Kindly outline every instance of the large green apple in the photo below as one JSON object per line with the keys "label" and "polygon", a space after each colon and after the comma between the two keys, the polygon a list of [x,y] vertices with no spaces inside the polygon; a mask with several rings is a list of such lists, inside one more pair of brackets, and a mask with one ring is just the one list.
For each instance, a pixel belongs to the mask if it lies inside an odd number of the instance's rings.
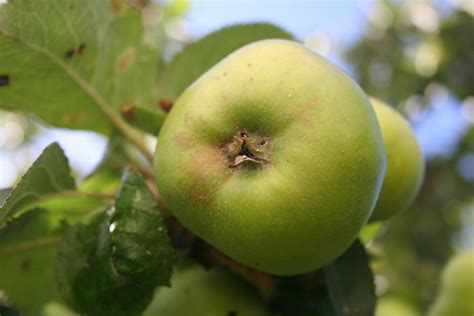
{"label": "large green apple", "polygon": [[385,166],[385,155],[382,137],[373,110],[366,96],[356,83],[331,63],[297,43],[283,40],[264,40],[245,46],[227,57],[194,82],[180,97],[163,126],[159,135],[155,159],[155,172],[159,192],[165,204],[183,224],[196,234],[238,262],[268,273],[280,275],[292,275],[310,271],[329,263],[347,249],[369,217],[381,188]]}
{"label": "large green apple", "polygon": [[205,270],[201,267],[191,263],[187,266],[176,268],[171,281],[172,288],[160,287],[156,290],[154,298],[143,315],[146,316],[184,316],[188,315],[211,316],[224,316],[228,315],[249,316],[264,316],[269,314],[255,289],[252,288],[241,280],[226,271],[218,269]]}
{"label": "large green apple", "polygon": [[451,259],[443,271],[441,281],[441,290],[438,298],[429,313],[430,316],[470,316],[474,315],[474,250],[466,251],[455,256]]}
{"label": "large green apple", "polygon": [[411,203],[417,194],[422,183],[424,172],[424,158],[414,133],[406,119],[390,106],[375,98],[370,99],[373,106],[381,129],[387,156],[387,162],[385,175],[382,188],[376,205],[370,219],[372,221],[386,219],[398,212],[405,210]]}

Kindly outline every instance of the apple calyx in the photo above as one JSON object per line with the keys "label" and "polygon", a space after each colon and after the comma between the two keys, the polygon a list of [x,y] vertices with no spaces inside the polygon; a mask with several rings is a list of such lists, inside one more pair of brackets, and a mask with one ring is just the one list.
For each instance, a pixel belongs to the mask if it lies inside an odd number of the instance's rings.
{"label": "apple calyx", "polygon": [[271,138],[252,134],[242,129],[233,136],[231,140],[224,145],[224,151],[229,161],[229,168],[236,168],[246,163],[253,165],[264,166],[270,162],[271,146]]}

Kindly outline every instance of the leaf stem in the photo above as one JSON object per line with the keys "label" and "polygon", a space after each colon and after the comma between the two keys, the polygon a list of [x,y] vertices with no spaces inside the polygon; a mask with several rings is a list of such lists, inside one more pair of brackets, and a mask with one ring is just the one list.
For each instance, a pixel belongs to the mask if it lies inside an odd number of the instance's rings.
{"label": "leaf stem", "polygon": [[[52,200],[57,198],[78,197],[87,197],[105,200],[111,200],[115,197],[113,196],[115,195],[102,193],[94,192],[80,191],[77,190],[73,191],[65,191],[47,194],[44,195],[34,201],[34,205],[35,204],[49,200]],[[24,207],[27,208],[32,207],[28,205]]]}
{"label": "leaf stem", "polygon": [[104,200],[111,200],[115,197],[110,194],[106,194],[93,192],[75,191],[64,191],[62,192],[58,192],[44,195],[40,197],[32,202],[27,204],[22,207],[16,212],[15,212],[14,216],[18,216],[34,206],[47,201],[52,200],[59,198],[76,197],[87,197],[99,199]]}
{"label": "leaf stem", "polygon": [[100,109],[104,114],[120,132],[134,144],[143,154],[149,161],[152,161],[153,155],[145,144],[141,133],[126,122],[117,111],[113,109],[111,105],[106,102],[99,93],[72,68],[65,62],[57,56],[45,48],[35,44],[27,42],[21,38],[0,29],[0,34],[16,42],[18,42],[44,55],[61,68],[62,68],[69,77],[84,90]]}
{"label": "leaf stem", "polygon": [[5,255],[9,255],[24,251],[27,251],[35,248],[52,245],[58,243],[60,239],[62,238],[54,236],[56,237],[51,237],[38,239],[30,241],[23,242],[8,246],[0,250],[0,257]]}

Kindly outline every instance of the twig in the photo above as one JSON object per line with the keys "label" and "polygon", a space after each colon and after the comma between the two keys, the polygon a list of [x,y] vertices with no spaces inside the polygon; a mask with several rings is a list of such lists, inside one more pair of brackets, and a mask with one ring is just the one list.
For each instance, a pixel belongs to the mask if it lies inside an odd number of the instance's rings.
{"label": "twig", "polygon": [[166,210],[161,210],[165,215],[165,220],[172,243],[175,248],[185,249],[189,249],[189,256],[193,258],[205,266],[221,266],[226,268],[243,279],[260,289],[266,292],[276,289],[278,285],[278,279],[272,276],[245,266],[235,261],[218,250],[197,237],[187,229],[173,216]]}

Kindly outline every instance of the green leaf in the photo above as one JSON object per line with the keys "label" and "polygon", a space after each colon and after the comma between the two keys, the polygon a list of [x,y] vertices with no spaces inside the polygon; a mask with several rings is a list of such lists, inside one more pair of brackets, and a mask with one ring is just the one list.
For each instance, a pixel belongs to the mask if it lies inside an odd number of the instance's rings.
{"label": "green leaf", "polygon": [[279,315],[284,316],[306,316],[310,315],[319,316],[334,316],[334,312],[328,292],[324,282],[324,276],[320,270],[315,271],[315,272],[299,276],[289,277],[280,279],[278,302]]}
{"label": "green leaf", "polygon": [[54,280],[54,263],[56,252],[56,246],[65,231],[66,227],[80,221],[84,222],[99,209],[103,209],[106,201],[95,196],[70,196],[56,195],[54,199],[39,201],[35,203],[33,208],[14,219],[0,231],[0,291],[4,291],[9,301],[31,315],[36,314],[43,304],[53,299],[59,299]]}
{"label": "green leaf", "polygon": [[166,98],[175,99],[192,83],[205,72],[222,59],[237,49],[250,43],[260,40],[273,38],[284,39],[293,39],[293,36],[284,30],[271,24],[263,23],[257,23],[255,24],[246,24],[230,26],[210,34],[203,38],[189,45],[167,65],[160,79],[158,92],[159,98]]}
{"label": "green leaf", "polygon": [[18,310],[14,309],[4,306],[0,306],[0,315],[3,316],[24,316],[24,314]]}
{"label": "green leaf", "polygon": [[379,222],[367,223],[359,233],[359,239],[365,244],[366,244],[372,241],[379,235],[381,230],[385,227],[385,223],[379,221]]}
{"label": "green leaf", "polygon": [[161,18],[159,8],[150,5],[141,10],[137,10],[138,5],[131,7],[123,0],[14,0],[0,6],[0,90],[0,107],[8,108],[36,114],[48,123],[71,128],[95,130],[104,133],[109,133],[111,129],[111,119],[115,124],[121,120],[119,111],[122,106],[129,104],[146,107],[155,103],[156,76],[159,65],[157,51],[163,41]]}
{"label": "green leaf", "polygon": [[8,302],[13,306],[18,307],[29,315],[35,315],[44,303],[53,299],[60,299],[54,281],[54,263],[56,252],[56,247],[67,224],[73,223],[75,219],[69,216],[68,210],[63,212],[40,209],[35,209],[18,217],[0,231],[0,292],[4,292]]}
{"label": "green leaf", "polygon": [[127,171],[124,175],[121,187],[114,206],[87,225],[79,224],[68,232],[60,245],[56,265],[56,279],[61,293],[68,304],[79,312],[90,315],[139,315],[146,307],[152,298],[156,286],[169,284],[175,257],[166,230],[156,206],[156,202],[143,181],[137,174]]}
{"label": "green leaf", "polygon": [[0,207],[6,199],[10,194],[11,193],[11,189],[1,189],[0,192]]}
{"label": "green leaf", "polygon": [[25,174],[1,206],[0,209],[0,228],[3,226],[6,220],[14,215],[19,215],[22,210],[33,206],[35,202],[39,201],[46,196],[75,189],[75,184],[74,180],[71,176],[68,161],[61,148],[57,143],[53,143],[45,148],[41,154]]}
{"label": "green leaf", "polygon": [[106,194],[115,192],[116,189],[120,183],[120,175],[118,178],[114,171],[109,169],[103,169],[105,170],[100,170],[90,175],[85,181],[80,184],[80,190],[91,192],[100,192]]}
{"label": "green leaf", "polygon": [[322,316],[363,316],[374,315],[375,304],[374,284],[365,249],[357,239],[350,248],[341,256],[323,269],[304,275],[280,279],[279,286],[278,307],[281,316],[305,316],[309,315]]}
{"label": "green leaf", "polygon": [[376,302],[374,282],[368,261],[368,257],[363,246],[359,240],[356,240],[348,250],[340,257],[328,266],[324,268],[324,272],[329,294],[335,311],[334,315],[341,316],[361,316],[374,315]]}
{"label": "green leaf", "polygon": [[134,107],[130,113],[130,117],[126,120],[134,126],[146,132],[155,136],[158,134],[168,114],[161,110],[157,110],[149,108],[139,107]]}

